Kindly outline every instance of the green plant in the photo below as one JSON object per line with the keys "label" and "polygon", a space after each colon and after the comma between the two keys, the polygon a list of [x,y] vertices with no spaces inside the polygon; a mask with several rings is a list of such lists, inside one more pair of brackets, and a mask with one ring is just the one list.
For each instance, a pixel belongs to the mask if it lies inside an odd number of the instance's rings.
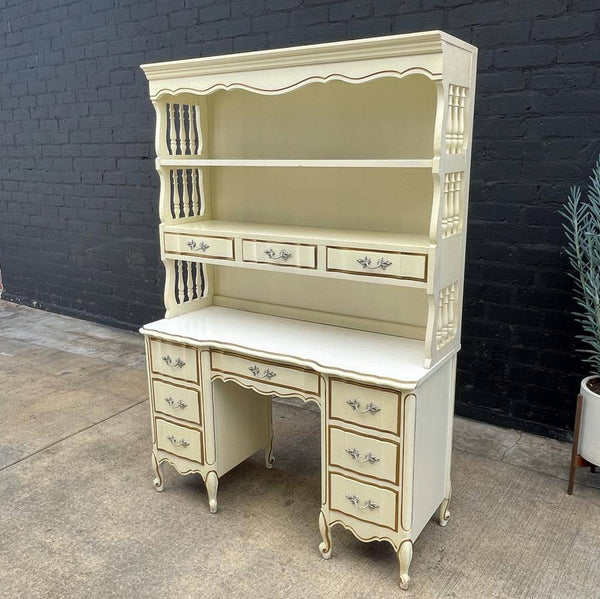
{"label": "green plant", "polygon": [[586,199],[582,199],[581,187],[576,186],[571,188],[564,209],[560,211],[565,220],[563,224],[567,239],[566,252],[573,270],[571,275],[575,282],[575,297],[579,310],[574,313],[577,321],[582,325],[583,334],[576,336],[589,347],[579,350],[587,355],[585,361],[592,364],[593,374],[600,375],[600,155],[591,174]]}

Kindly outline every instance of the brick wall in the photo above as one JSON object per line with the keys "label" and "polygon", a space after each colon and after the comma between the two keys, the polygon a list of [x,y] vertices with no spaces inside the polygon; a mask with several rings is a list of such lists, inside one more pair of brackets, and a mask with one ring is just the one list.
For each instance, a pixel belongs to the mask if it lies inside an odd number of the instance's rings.
{"label": "brick wall", "polygon": [[561,250],[562,236],[556,211],[571,184],[585,181],[600,147],[600,75],[597,58],[600,54],[598,0],[375,0],[342,2],[315,0],[235,0],[225,1],[143,0],[0,0],[0,265],[7,299],[131,328],[161,315],[161,270],[157,242],[157,179],[153,163],[153,111],[147,97],[147,85],[138,65],[142,63],[440,28],[480,47],[473,164],[463,346],[459,363],[457,410],[460,414],[561,438],[569,437],[578,380],[587,370],[575,354],[570,287]]}

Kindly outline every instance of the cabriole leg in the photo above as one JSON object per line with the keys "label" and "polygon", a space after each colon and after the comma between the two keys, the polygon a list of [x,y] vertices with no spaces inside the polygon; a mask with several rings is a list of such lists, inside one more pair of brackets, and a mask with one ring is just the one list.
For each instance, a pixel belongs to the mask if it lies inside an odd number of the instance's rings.
{"label": "cabriole leg", "polygon": [[215,471],[210,471],[207,475],[205,483],[207,490],[209,501],[209,508],[211,513],[217,513],[217,501],[218,479],[217,475]]}
{"label": "cabriole leg", "polygon": [[399,565],[399,571],[400,585],[401,589],[406,590],[408,589],[410,580],[408,573],[413,554],[413,546],[411,540],[405,540],[401,544],[397,554]]}
{"label": "cabriole leg", "polygon": [[163,485],[162,468],[162,464],[159,463],[154,453],[152,455],[152,463],[155,475],[155,477],[153,482],[155,489],[159,492],[163,491],[164,487]]}
{"label": "cabriole leg", "polygon": [[273,436],[272,413],[272,400],[273,399],[269,398],[269,441],[265,448],[265,464],[267,469],[272,469],[275,459],[273,453]]}
{"label": "cabriole leg", "polygon": [[436,514],[438,522],[441,526],[445,527],[448,521],[450,516],[450,512],[448,508],[451,498],[451,487],[448,494],[448,495],[442,502],[439,507]]}
{"label": "cabriole leg", "polygon": [[327,523],[324,513],[321,510],[319,517],[319,528],[323,541],[319,546],[319,549],[323,558],[325,559],[329,559],[331,555],[331,551],[332,547],[330,529]]}

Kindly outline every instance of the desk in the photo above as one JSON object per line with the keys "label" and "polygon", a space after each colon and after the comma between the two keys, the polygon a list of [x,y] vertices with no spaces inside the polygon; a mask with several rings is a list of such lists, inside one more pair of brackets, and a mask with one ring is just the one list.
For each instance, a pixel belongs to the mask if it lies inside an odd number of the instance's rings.
{"label": "desk", "polygon": [[153,458],[156,490],[163,490],[161,464],[168,461],[180,474],[199,473],[206,484],[211,512],[217,512],[217,491],[219,478],[258,450],[264,450],[267,468],[272,466],[271,396],[298,397],[321,407],[322,489],[319,525],[323,540],[319,548],[324,558],[331,556],[331,527],[337,523],[352,531],[360,540],[386,540],[398,551],[401,585],[408,585],[408,569],[412,555],[412,543],[435,511],[441,525],[447,523],[450,494],[450,456],[452,429],[454,354],[430,369],[422,368],[422,344],[401,338],[257,314],[220,307],[210,307],[203,310],[149,324],[141,330],[146,339],[153,428]]}

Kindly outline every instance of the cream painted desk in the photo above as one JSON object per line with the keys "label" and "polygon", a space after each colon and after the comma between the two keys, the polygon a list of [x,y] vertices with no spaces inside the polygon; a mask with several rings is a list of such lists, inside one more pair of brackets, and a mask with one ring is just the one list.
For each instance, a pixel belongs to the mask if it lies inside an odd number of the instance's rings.
{"label": "cream painted desk", "polygon": [[156,489],[163,490],[161,464],[166,461],[183,474],[200,472],[208,491],[210,511],[216,513],[218,478],[262,448],[269,468],[272,463],[271,396],[297,397],[320,405],[322,454],[321,553],[327,559],[331,553],[331,527],[339,523],[362,540],[388,540],[398,553],[401,587],[407,589],[413,542],[434,513],[442,525],[447,523],[456,357],[459,348],[476,49],[439,31],[143,66],[157,115],[157,168],[160,178],[161,256],[166,269],[165,293],[166,319],[144,326],[152,411],[153,457]]}

